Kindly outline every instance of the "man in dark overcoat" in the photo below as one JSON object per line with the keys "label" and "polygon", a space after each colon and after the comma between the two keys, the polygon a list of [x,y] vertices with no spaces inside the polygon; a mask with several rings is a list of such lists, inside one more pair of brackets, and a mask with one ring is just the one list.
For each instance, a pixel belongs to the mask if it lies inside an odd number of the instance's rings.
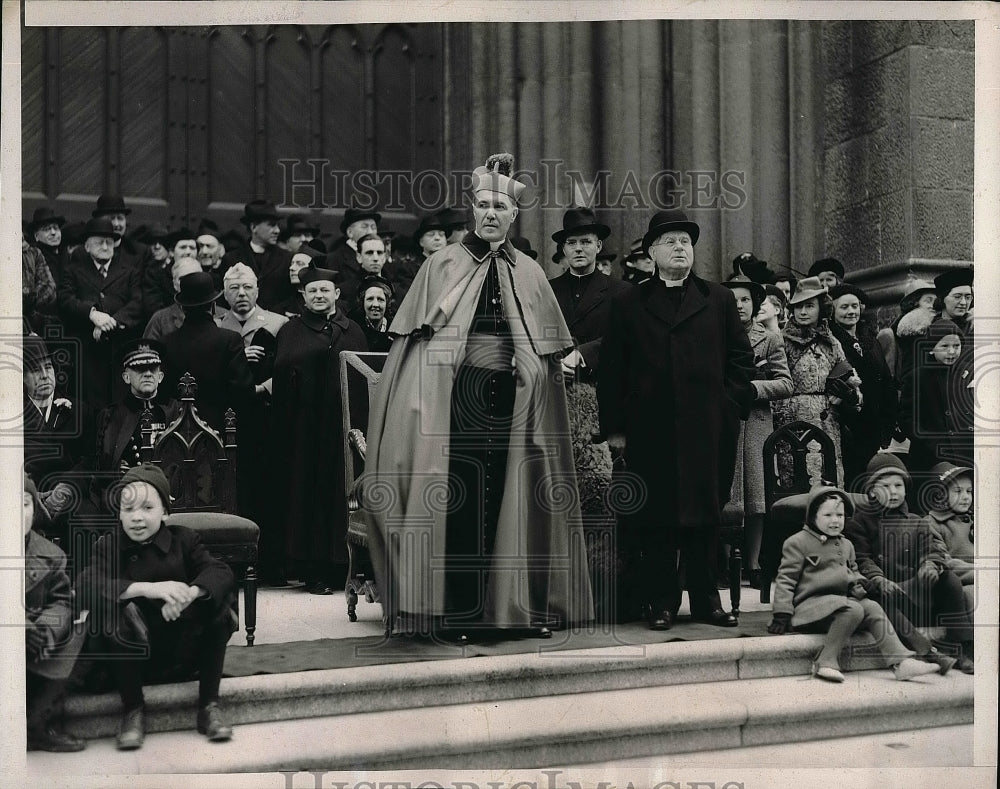
{"label": "man in dark overcoat", "polygon": [[616,295],[629,290],[629,285],[619,280],[600,274],[596,269],[596,259],[603,247],[603,242],[610,234],[610,228],[596,221],[595,213],[590,208],[570,208],[563,216],[563,228],[552,235],[553,240],[562,248],[567,266],[565,273],[549,281],[576,345],[562,360],[563,372],[568,378],[576,377],[584,381],[593,381],[599,364],[602,338],[605,331],[611,301]]}
{"label": "man in dark overcoat", "polygon": [[169,395],[176,393],[180,377],[189,372],[197,382],[196,404],[200,417],[216,430],[223,430],[225,409],[232,407],[239,416],[244,406],[252,402],[255,390],[252,374],[247,362],[242,338],[235,332],[216,326],[213,316],[213,305],[220,294],[215,288],[211,274],[199,271],[180,278],[180,291],[174,298],[186,312],[182,326],[162,338],[165,373],[164,390]]}
{"label": "man in dark overcoat", "polygon": [[753,354],[730,290],[691,273],[700,228],[678,209],[655,213],[643,240],[644,252],[654,260],[658,274],[613,300],[602,347],[602,362],[597,375],[601,429],[614,453],[622,452],[628,472],[640,483],[636,505],[621,520],[624,538],[640,558],[636,582],[648,607],[650,627],[658,631],[671,627],[682,598],[677,551],[685,570],[693,619],[717,625],[736,626],[736,619],[722,609],[713,566],[723,504],[729,499],[740,420],[747,417],[752,399]]}
{"label": "man in dark overcoat", "polygon": [[114,360],[118,358],[120,344],[141,332],[141,266],[135,259],[114,251],[117,234],[110,220],[102,217],[89,220],[85,232],[86,238],[82,255],[74,255],[66,268],[58,289],[58,306],[67,334],[80,340],[81,354],[79,374],[82,399],[95,409],[110,404],[113,381]]}
{"label": "man in dark overcoat", "polygon": [[212,272],[216,280],[235,264],[241,262],[250,267],[258,277],[259,305],[266,309],[272,309],[295,296],[295,290],[290,281],[288,273],[292,255],[288,251],[277,246],[280,231],[278,211],[273,204],[262,200],[254,200],[247,204],[240,222],[248,228],[250,236],[247,241],[234,247],[223,256],[219,269]]}
{"label": "man in dark overcoat", "polygon": [[378,235],[378,227],[382,216],[375,210],[362,209],[352,206],[346,210],[339,229],[344,235],[335,241],[331,247],[324,266],[339,273],[339,286],[342,304],[353,305],[356,298],[358,285],[366,275],[358,255],[360,251],[359,243],[362,238],[373,234]]}

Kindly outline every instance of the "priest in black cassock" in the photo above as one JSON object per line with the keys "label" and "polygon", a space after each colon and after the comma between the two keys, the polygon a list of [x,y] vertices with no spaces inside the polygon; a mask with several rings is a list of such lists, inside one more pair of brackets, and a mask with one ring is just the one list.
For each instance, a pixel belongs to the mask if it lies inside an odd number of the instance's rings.
{"label": "priest in black cassock", "polygon": [[341,350],[368,351],[368,345],[362,328],[336,308],[340,293],[337,272],[309,266],[298,275],[303,288],[305,312],[292,318],[278,332],[272,382],[272,411],[274,419],[274,479],[275,527],[283,530],[284,558],[286,574],[305,580],[312,594],[330,594],[345,581],[347,562],[345,535],[347,519],[343,453],[339,355]]}

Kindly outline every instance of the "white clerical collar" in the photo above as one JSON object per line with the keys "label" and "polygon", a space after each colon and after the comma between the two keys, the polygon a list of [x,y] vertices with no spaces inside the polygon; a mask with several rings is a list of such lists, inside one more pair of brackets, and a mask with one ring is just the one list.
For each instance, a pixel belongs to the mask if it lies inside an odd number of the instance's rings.
{"label": "white clerical collar", "polygon": [[677,288],[682,287],[686,280],[686,278],[679,280],[670,280],[664,279],[660,276],[660,280],[663,285],[668,288]]}

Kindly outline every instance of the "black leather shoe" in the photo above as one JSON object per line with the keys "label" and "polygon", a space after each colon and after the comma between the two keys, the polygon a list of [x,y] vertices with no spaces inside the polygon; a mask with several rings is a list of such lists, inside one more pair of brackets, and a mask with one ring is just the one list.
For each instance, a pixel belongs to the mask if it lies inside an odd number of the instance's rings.
{"label": "black leather shoe", "polygon": [[211,702],[198,711],[197,724],[197,731],[205,735],[210,741],[217,742],[227,741],[232,738],[233,730],[225,721],[222,715],[221,710],[217,702]]}
{"label": "black leather shoe", "polygon": [[955,668],[962,673],[969,675],[974,675],[974,662],[967,657],[963,656],[959,656],[956,661]]}
{"label": "black leather shoe", "polygon": [[27,737],[27,751],[76,752],[85,750],[86,744],[83,740],[74,737],[50,724],[42,730],[29,731]]}
{"label": "black leather shoe", "polygon": [[335,594],[335,590],[331,586],[324,582],[318,581],[309,586],[308,590],[309,594],[327,596]]}
{"label": "black leather shoe", "polygon": [[141,706],[123,713],[116,741],[117,750],[134,750],[140,748],[144,741],[145,730],[144,713],[144,707]]}
{"label": "black leather shoe", "polygon": [[738,621],[735,616],[720,608],[714,610],[706,616],[692,616],[693,621],[723,627],[734,627],[738,626]]}
{"label": "black leather shoe", "polygon": [[665,631],[671,629],[673,622],[673,618],[670,612],[666,610],[662,610],[657,613],[650,616],[649,623],[649,629],[655,631]]}

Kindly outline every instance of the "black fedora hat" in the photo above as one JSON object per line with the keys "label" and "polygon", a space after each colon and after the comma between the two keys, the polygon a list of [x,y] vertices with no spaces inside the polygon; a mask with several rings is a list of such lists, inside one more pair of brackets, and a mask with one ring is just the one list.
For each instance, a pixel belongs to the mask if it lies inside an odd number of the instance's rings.
{"label": "black fedora hat", "polygon": [[585,207],[574,207],[566,210],[562,218],[563,225],[562,229],[552,234],[552,239],[558,244],[562,244],[569,235],[578,235],[589,233],[596,234],[599,240],[603,240],[611,234],[610,228],[606,225],[597,222],[595,213],[592,209]]}
{"label": "black fedora hat", "polygon": [[28,226],[28,232],[32,235],[43,226],[53,223],[57,224],[61,228],[66,222],[65,217],[58,215],[48,206],[42,206],[34,210],[32,219]]}
{"label": "black fedora hat", "polygon": [[244,213],[239,221],[248,227],[252,224],[256,224],[265,221],[270,221],[277,222],[280,217],[274,204],[264,200],[258,199],[250,202],[245,205]]}
{"label": "black fedora hat", "polygon": [[522,236],[512,236],[508,238],[512,246],[534,260],[537,260],[538,256],[538,252],[532,249],[530,241],[526,238]]}
{"label": "black fedora hat", "polygon": [[160,243],[166,246],[170,243],[171,233],[167,227],[161,223],[154,223],[148,227],[145,231],[138,239],[147,244]]}
{"label": "black fedora hat", "polygon": [[843,264],[835,258],[830,257],[818,260],[814,262],[807,272],[808,276],[817,276],[823,272],[829,272],[833,273],[842,281],[845,276],[845,272]]}
{"label": "black fedora hat", "polygon": [[169,234],[167,238],[167,244],[171,249],[180,241],[185,240],[189,240],[197,242],[197,236],[195,232],[189,228],[185,227],[177,230]]}
{"label": "black fedora hat", "polygon": [[179,281],[180,289],[175,296],[176,303],[183,307],[194,307],[208,304],[217,300],[222,292],[216,288],[212,275],[208,272],[194,272],[181,277]]}
{"label": "black fedora hat", "polygon": [[291,214],[285,220],[285,225],[279,236],[280,240],[285,240],[295,234],[310,233],[316,237],[321,233],[318,223],[311,221],[309,217],[299,214]]}
{"label": "black fedora hat", "polygon": [[369,210],[361,209],[352,206],[345,211],[345,214],[339,226],[341,233],[346,233],[348,227],[353,223],[367,219],[373,219],[378,225],[382,220],[381,214],[373,209]]}
{"label": "black fedora hat", "polygon": [[87,238],[85,231],[86,225],[84,222],[70,222],[63,227],[63,240],[64,244],[74,246],[82,244]]}
{"label": "black fedora hat", "polygon": [[313,259],[308,266],[299,272],[299,284],[303,287],[311,282],[320,281],[329,281],[339,286],[341,278],[340,271],[323,268],[315,265],[317,259]]}
{"label": "black fedora hat", "polygon": [[119,237],[114,228],[110,220],[102,216],[90,219],[86,224],[83,231],[83,236],[84,240],[94,237],[106,237],[115,239]]}
{"label": "black fedora hat", "polygon": [[100,195],[97,200],[96,207],[91,213],[94,218],[109,215],[120,214],[127,215],[131,213],[131,209],[126,207],[123,197],[119,195]]}
{"label": "black fedora hat", "polygon": [[468,217],[467,212],[464,208],[458,207],[451,207],[440,210],[435,216],[442,226],[450,230],[467,227],[468,222]]}
{"label": "black fedora hat", "polygon": [[949,270],[943,273],[934,278],[934,284],[936,293],[939,298],[943,298],[949,294],[951,290],[957,287],[968,286],[972,286],[974,280],[972,267],[963,267]]}
{"label": "black fedora hat", "polygon": [[642,244],[643,253],[647,256],[651,245],[660,235],[672,231],[683,231],[689,234],[692,245],[696,245],[700,232],[698,224],[689,220],[687,216],[682,210],[677,209],[659,210],[650,220],[647,232],[643,235]]}
{"label": "black fedora hat", "polygon": [[439,230],[447,234],[449,226],[441,222],[437,214],[422,217],[418,226],[412,237],[415,242],[418,242],[424,234],[433,230]]}

